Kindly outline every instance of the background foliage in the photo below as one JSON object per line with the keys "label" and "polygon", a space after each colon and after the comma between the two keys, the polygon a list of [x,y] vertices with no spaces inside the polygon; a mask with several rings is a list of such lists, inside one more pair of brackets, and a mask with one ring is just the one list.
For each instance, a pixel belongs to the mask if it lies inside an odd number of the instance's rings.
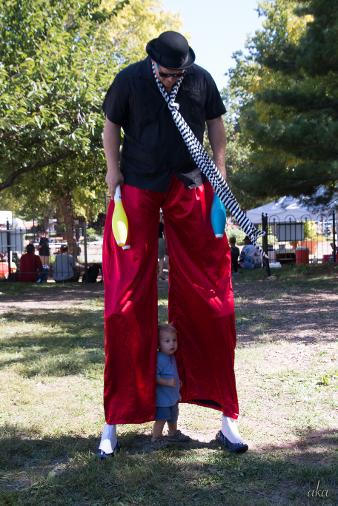
{"label": "background foliage", "polygon": [[[105,92],[117,72],[130,63],[143,58],[146,42],[166,29],[180,29],[179,18],[162,10],[160,0],[34,0],[0,0],[0,78],[1,100],[0,133],[0,177],[1,207],[11,209],[26,219],[38,215],[46,218],[57,214],[70,231],[75,216],[93,220],[105,208],[105,166],[101,137],[103,122],[101,107]],[[260,3],[259,14],[264,17],[263,28],[248,41],[246,53],[239,52],[234,55],[235,66],[229,71],[229,86],[223,93],[227,107],[226,124],[228,136],[227,165],[230,184],[245,209],[286,194],[310,196],[320,188],[320,200],[326,203],[337,189],[338,85],[338,9],[333,9],[331,0],[267,0]]]}
{"label": "background foliage", "polygon": [[166,29],[179,27],[179,21],[175,16],[161,11],[158,0],[107,0],[101,1],[67,0],[0,0],[0,81],[2,112],[0,120],[0,188],[6,204],[13,203],[25,218],[39,214],[50,216],[56,211],[70,227],[75,214],[93,219],[104,205],[105,187],[104,183],[105,165],[102,147],[103,116],[101,106],[105,93],[117,72],[133,61],[144,58],[146,42]]}
{"label": "background foliage", "polygon": [[295,196],[319,194],[321,202],[327,202],[337,190],[338,150],[338,9],[333,9],[330,0],[276,0],[261,2],[259,12],[265,19],[262,30],[249,41],[247,54],[235,54],[236,65],[230,72],[230,96],[237,109],[237,128],[239,132],[239,153],[245,153],[244,161],[237,158],[232,180],[234,185],[257,202],[289,194]]}

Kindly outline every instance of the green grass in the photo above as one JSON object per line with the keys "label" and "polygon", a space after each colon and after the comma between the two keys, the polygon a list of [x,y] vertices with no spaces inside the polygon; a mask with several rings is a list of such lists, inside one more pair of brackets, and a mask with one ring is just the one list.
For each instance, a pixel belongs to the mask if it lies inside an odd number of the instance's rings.
{"label": "green grass", "polygon": [[[150,424],[121,426],[118,431],[122,449],[117,456],[105,462],[96,461],[95,453],[103,421],[102,396],[103,352],[102,287],[17,284],[5,283],[0,284],[0,301],[8,306],[0,316],[0,420],[1,424],[0,481],[0,505],[145,505],[287,505],[336,504],[334,445],[335,437],[334,396],[337,373],[334,339],[338,322],[337,301],[337,269],[333,266],[315,266],[304,268],[292,267],[278,271],[274,279],[268,280],[263,271],[241,273],[234,281],[237,311],[238,344],[236,360],[237,383],[241,407],[240,428],[250,447],[249,453],[237,457],[224,452],[212,440],[219,427],[219,413],[187,404],[181,407],[180,427],[194,438],[190,446],[151,451],[149,442]],[[166,318],[166,290],[163,282],[159,291],[159,313],[162,320]],[[328,490],[326,498],[311,497],[311,491],[316,489],[319,480],[321,490]],[[25,300],[37,303],[25,310]]]}

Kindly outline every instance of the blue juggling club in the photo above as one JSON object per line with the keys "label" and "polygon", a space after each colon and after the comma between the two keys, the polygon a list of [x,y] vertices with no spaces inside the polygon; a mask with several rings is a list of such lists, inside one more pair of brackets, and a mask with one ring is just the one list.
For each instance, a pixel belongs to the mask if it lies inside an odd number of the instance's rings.
{"label": "blue juggling club", "polygon": [[214,194],[211,210],[211,222],[214,232],[216,238],[223,238],[226,222],[226,209],[224,205],[219,198],[218,195]]}

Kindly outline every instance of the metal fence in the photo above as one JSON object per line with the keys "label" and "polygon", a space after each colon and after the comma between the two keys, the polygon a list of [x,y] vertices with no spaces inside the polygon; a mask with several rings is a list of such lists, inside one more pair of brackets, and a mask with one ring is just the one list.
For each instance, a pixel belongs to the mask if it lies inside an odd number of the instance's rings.
{"label": "metal fence", "polygon": [[296,219],[292,215],[285,217],[281,220],[275,216],[262,215],[262,227],[266,233],[266,237],[263,243],[263,247],[268,254],[271,262],[278,262],[281,264],[298,264],[338,262],[337,240],[336,217],[335,210],[329,215],[319,220],[315,221],[306,215],[302,216],[301,219]]}
{"label": "metal fence", "polygon": [[[101,262],[102,238],[100,233],[95,234],[94,229],[88,227],[86,221],[76,222],[71,234],[72,240],[68,241],[58,228],[56,220],[51,220],[48,228],[43,230],[33,222],[30,226],[18,226],[16,221],[22,221],[13,219],[12,223],[8,221],[0,226],[0,280],[35,281],[41,282],[51,280],[64,282],[82,280],[88,282],[101,279]],[[24,257],[28,245],[33,245],[34,256],[39,258]]]}
{"label": "metal fence", "polygon": [[[102,235],[101,231],[104,224],[105,215],[102,214],[98,233],[84,221],[76,221],[71,236],[71,245],[66,239],[56,220],[51,220],[47,229],[42,229],[35,225],[34,221],[28,226],[20,226],[20,220],[13,219],[0,226],[0,279],[40,281],[53,280],[63,282],[73,280],[94,281],[102,279],[101,265]],[[336,214],[334,210],[331,215],[316,221],[304,214],[301,219],[297,219],[291,215],[282,220],[275,216],[263,214],[260,226],[266,233],[263,239],[263,248],[268,254],[271,263],[288,264],[297,264],[338,262],[336,218]],[[28,262],[28,272],[26,276],[22,276],[23,256],[28,244],[33,244],[35,256],[39,257],[41,261],[41,268],[34,267],[29,271],[30,262]],[[45,255],[41,249],[41,243],[45,237],[48,242],[49,254]]]}

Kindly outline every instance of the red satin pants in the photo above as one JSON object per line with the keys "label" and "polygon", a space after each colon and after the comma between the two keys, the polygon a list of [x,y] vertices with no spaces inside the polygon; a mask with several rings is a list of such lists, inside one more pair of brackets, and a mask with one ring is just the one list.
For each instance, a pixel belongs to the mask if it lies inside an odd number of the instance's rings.
{"label": "red satin pants", "polygon": [[104,400],[106,423],[113,424],[140,423],[154,420],[158,311],[157,288],[157,269],[159,209],[163,209],[170,268],[169,273],[169,319],[178,331],[177,363],[182,386],[181,390],[182,402],[193,403],[221,410],[227,417],[238,418],[238,406],[234,370],[234,354],[236,338],[230,252],[227,239],[215,239],[210,221],[210,211],[213,195],[213,191],[208,183],[194,189],[187,189],[179,179],[173,178],[170,189],[166,192],[155,192],[126,185],[122,186],[122,197],[129,223],[130,250],[124,250],[117,246],[112,233],[111,224],[114,202],[110,202],[106,221],[103,250],[103,266],[105,293],[105,351]]}

